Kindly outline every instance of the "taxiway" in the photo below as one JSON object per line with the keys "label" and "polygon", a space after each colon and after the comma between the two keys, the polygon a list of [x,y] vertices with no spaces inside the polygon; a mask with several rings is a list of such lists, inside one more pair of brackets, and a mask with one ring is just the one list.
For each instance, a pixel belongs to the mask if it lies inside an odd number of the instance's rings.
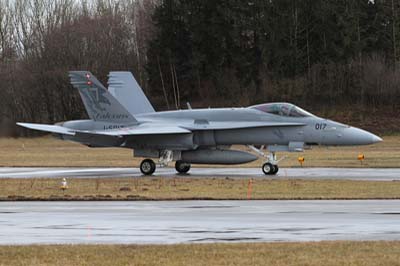
{"label": "taxiway", "polygon": [[[263,174],[260,168],[192,168],[188,174],[179,176],[173,168],[158,168],[154,176],[173,177],[177,176],[196,177],[220,177],[224,178],[228,176],[234,178],[248,177],[257,178],[292,178],[296,179],[300,178],[309,179],[330,179],[353,180],[388,181],[396,180],[400,182],[400,168],[307,168],[282,168],[276,176],[267,176]],[[91,177],[95,178],[100,177],[138,177],[143,176],[138,168],[82,168],[76,167],[62,168],[52,167],[54,168],[37,167],[33,168],[27,167],[0,167],[0,178],[24,178],[45,177],[49,178],[56,177]]]}

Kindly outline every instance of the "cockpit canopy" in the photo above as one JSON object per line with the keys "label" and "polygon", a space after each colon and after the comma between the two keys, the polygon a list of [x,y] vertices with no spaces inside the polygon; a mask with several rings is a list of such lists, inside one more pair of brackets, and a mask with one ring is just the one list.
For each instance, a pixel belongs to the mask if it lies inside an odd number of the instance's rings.
{"label": "cockpit canopy", "polygon": [[275,115],[290,117],[314,117],[314,115],[302,109],[301,108],[289,103],[264,103],[266,104],[261,104],[248,107],[254,109],[255,109],[263,112]]}

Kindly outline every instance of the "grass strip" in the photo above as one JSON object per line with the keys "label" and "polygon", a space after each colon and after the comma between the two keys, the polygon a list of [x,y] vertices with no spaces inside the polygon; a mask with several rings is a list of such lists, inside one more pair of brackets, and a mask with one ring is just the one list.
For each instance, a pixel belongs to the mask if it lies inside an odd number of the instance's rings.
{"label": "grass strip", "polygon": [[4,178],[0,180],[0,200],[113,200],[198,200],[203,199],[216,200],[277,199],[400,199],[400,181],[363,181],[341,180],[311,180],[273,179],[248,179],[216,178],[182,178],[142,177],[140,178],[84,178],[68,179],[68,189],[64,191],[60,189],[61,179],[49,178],[19,179]]}
{"label": "grass strip", "polygon": [[167,266],[190,265],[310,265],[317,265],[400,265],[400,241],[326,241],[324,242],[284,243],[243,243],[227,244],[223,243],[215,244],[142,245],[38,245],[16,246],[0,246],[0,265],[61,265],[65,266],[94,265],[160,265]]}

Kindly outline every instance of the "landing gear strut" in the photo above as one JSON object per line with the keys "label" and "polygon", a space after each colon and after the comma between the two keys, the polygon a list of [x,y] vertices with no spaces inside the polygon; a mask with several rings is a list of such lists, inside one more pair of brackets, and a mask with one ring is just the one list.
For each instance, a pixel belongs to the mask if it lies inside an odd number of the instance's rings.
{"label": "landing gear strut", "polygon": [[149,159],[146,159],[142,161],[140,165],[140,171],[145,175],[151,175],[155,172],[156,168],[156,165],[153,160]]}
{"label": "landing gear strut", "polygon": [[276,175],[278,172],[279,171],[278,162],[285,158],[281,158],[280,160],[277,160],[275,152],[271,152],[267,155],[261,150],[265,147],[263,146],[259,149],[251,145],[250,146],[247,146],[252,149],[259,157],[267,159],[266,160],[266,161],[262,166],[262,170],[265,175]]}
{"label": "landing gear strut", "polygon": [[175,168],[178,173],[187,173],[190,169],[191,165],[188,163],[186,163],[182,161],[178,160],[175,164]]}

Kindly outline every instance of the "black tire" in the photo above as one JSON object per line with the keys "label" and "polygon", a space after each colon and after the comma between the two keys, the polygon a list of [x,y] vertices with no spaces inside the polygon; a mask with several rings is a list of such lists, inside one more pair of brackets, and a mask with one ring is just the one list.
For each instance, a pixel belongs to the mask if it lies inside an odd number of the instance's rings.
{"label": "black tire", "polygon": [[272,166],[272,164],[267,162],[268,163],[264,163],[262,167],[262,171],[263,171],[265,175],[272,175],[275,168],[273,164]]}
{"label": "black tire", "polygon": [[272,165],[274,166],[274,170],[273,170],[272,174],[275,175],[278,173],[279,169],[278,165]]}
{"label": "black tire", "polygon": [[142,161],[140,165],[140,171],[145,175],[152,175],[154,173],[156,169],[156,165],[153,160],[149,159],[146,159]]}
{"label": "black tire", "polygon": [[182,161],[178,160],[175,164],[175,168],[178,173],[186,173],[190,170],[191,166],[189,163],[186,163]]}

